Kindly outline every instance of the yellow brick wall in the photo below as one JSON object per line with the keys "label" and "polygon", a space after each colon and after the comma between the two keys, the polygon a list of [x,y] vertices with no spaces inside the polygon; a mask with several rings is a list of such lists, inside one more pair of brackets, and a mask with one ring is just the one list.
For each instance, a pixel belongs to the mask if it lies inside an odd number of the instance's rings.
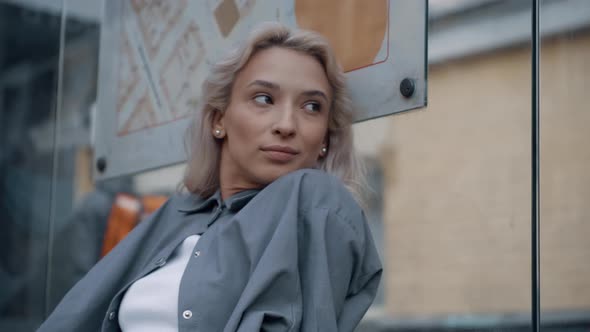
{"label": "yellow brick wall", "polygon": [[[446,314],[523,312],[530,311],[530,69],[530,48],[524,46],[431,66],[429,74],[429,104],[428,108],[355,125],[359,149],[378,154],[384,169],[385,288],[387,313],[395,318]],[[563,309],[590,310],[590,107],[585,99],[590,93],[590,33],[580,33],[544,41],[542,49],[542,170],[542,302],[544,310]]]}

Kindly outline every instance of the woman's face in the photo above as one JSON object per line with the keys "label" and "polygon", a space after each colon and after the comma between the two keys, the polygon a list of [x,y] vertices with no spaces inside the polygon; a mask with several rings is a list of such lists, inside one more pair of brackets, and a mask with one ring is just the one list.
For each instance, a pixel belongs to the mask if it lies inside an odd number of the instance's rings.
{"label": "woman's face", "polygon": [[313,57],[300,52],[278,47],[273,47],[256,53],[236,76],[232,89],[230,103],[224,113],[218,112],[214,120],[213,131],[220,130],[223,137],[221,157],[220,181],[222,186],[240,190],[258,188],[268,184],[284,174],[303,168],[313,168],[324,154],[321,148],[326,147],[327,129],[332,97],[330,86],[321,64]]}

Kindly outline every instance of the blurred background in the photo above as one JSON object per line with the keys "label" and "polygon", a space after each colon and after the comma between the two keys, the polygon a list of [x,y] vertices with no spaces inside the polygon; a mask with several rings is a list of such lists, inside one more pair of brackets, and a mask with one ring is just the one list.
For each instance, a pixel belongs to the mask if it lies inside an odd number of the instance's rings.
{"label": "blurred background", "polygon": [[[357,331],[529,331],[531,327],[530,226],[531,1],[521,0],[429,0],[428,107],[355,124],[356,145],[368,166],[372,190],[367,215],[385,267],[379,295]],[[0,251],[0,331],[34,331],[76,281],[130,229],[176,190],[184,169],[183,164],[100,182],[93,181],[93,120],[96,109],[99,46],[102,0],[0,0]],[[590,331],[590,130],[590,108],[585,98],[590,89],[590,0],[543,0],[541,10],[541,302],[543,331]]]}

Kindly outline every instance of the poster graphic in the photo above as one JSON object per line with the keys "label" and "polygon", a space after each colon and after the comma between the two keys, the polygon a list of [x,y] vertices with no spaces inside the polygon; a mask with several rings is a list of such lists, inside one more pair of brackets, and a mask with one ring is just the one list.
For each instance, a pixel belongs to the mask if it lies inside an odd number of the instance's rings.
{"label": "poster graphic", "polygon": [[[105,0],[104,20],[101,29],[101,45],[96,147],[97,158],[107,159],[108,168],[97,174],[98,178],[105,178],[163,166],[183,161],[186,157],[181,136],[199,105],[201,85],[212,63],[245,37],[252,28],[264,21],[277,21],[289,27],[313,30],[322,34],[329,41],[346,74],[355,106],[355,121],[361,121],[424,106],[426,102],[426,0],[227,0],[173,0]],[[400,96],[399,83],[405,78],[410,78],[416,83],[416,92],[410,97]]]}

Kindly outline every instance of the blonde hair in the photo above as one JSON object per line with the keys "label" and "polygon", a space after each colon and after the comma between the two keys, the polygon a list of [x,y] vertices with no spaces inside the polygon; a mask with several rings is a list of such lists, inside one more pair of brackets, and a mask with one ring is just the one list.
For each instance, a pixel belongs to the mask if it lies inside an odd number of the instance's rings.
{"label": "blonde hair", "polygon": [[277,23],[265,23],[253,31],[243,44],[233,50],[224,58],[215,64],[202,86],[202,102],[188,130],[186,144],[189,156],[188,163],[184,177],[183,184],[189,191],[202,197],[210,197],[219,187],[219,177],[221,144],[214,138],[211,132],[215,112],[224,112],[229,104],[233,83],[238,72],[244,67],[251,57],[259,51],[273,47],[279,47],[297,51],[312,56],[318,60],[324,69],[332,90],[332,105],[329,113],[328,134],[328,154],[318,161],[317,168],[325,171],[338,177],[361,204],[361,193],[365,187],[365,178],[362,166],[354,151],[352,127],[353,116],[352,105],[345,82],[345,77],[327,41],[317,33],[301,30],[292,30]]}

